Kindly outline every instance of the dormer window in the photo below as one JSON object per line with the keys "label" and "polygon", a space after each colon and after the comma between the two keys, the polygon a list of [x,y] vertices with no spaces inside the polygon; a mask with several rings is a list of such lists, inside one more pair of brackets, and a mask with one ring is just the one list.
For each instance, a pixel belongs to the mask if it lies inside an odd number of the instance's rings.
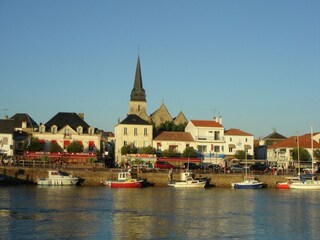
{"label": "dormer window", "polygon": [[45,126],[43,125],[41,125],[39,129],[40,133],[44,133],[45,131]]}
{"label": "dormer window", "polygon": [[93,135],[94,131],[94,128],[92,127],[91,126],[88,130],[89,135]]}
{"label": "dormer window", "polygon": [[58,133],[57,132],[57,126],[52,126],[51,128],[51,132],[54,134]]}
{"label": "dormer window", "polygon": [[78,128],[77,126],[77,131],[78,135],[81,135],[83,133],[83,129],[80,125]]}
{"label": "dormer window", "polygon": [[64,131],[64,135],[67,136],[71,135],[70,134],[70,132],[68,128],[67,127]]}

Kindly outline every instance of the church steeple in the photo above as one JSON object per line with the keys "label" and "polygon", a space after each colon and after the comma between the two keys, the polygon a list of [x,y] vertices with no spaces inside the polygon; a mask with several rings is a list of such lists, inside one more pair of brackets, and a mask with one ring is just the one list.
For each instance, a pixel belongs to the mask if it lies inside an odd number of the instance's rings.
{"label": "church steeple", "polygon": [[143,88],[141,71],[140,62],[140,57],[138,54],[138,57],[136,69],[134,84],[133,88],[131,92],[131,101],[142,101],[146,102],[146,98],[145,91]]}
{"label": "church steeple", "polygon": [[131,96],[129,104],[129,115],[133,114],[138,116],[144,120],[146,121],[150,121],[150,118],[146,112],[147,103],[146,98],[145,91],[143,88],[142,80],[140,62],[140,58],[138,54],[138,56],[136,70],[133,88],[131,92]]}

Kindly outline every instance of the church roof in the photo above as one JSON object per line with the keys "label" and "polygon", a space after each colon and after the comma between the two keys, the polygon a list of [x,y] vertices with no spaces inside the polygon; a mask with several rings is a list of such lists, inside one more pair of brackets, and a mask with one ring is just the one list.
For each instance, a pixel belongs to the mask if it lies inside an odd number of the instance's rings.
{"label": "church roof", "polygon": [[138,116],[133,114],[131,114],[127,116],[124,120],[120,122],[120,124],[124,124],[141,125],[151,125],[150,123],[144,120]]}
{"label": "church roof", "polygon": [[138,56],[137,64],[136,68],[136,72],[135,77],[134,84],[133,88],[131,92],[131,101],[146,101],[146,98],[145,91],[143,88],[142,78],[141,71],[140,61],[140,57]]}

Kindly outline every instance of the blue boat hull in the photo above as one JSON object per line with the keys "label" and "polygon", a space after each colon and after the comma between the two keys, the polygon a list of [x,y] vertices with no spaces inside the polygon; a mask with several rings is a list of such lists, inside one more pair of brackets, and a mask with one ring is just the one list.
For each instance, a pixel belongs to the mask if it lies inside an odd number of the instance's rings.
{"label": "blue boat hull", "polygon": [[234,188],[237,189],[261,189],[262,187],[262,183],[260,184],[245,184],[247,185],[241,184],[234,184]]}

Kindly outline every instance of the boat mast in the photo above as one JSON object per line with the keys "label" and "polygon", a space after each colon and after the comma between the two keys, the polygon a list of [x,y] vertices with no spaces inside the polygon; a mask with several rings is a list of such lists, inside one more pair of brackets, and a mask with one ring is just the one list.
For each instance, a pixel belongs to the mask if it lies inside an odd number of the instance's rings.
{"label": "boat mast", "polygon": [[298,161],[298,176],[300,176],[300,157],[299,142],[299,137],[297,134],[297,147]]}
{"label": "boat mast", "polygon": [[313,155],[313,127],[311,124],[311,157],[312,171],[312,180],[314,180],[314,170]]}

